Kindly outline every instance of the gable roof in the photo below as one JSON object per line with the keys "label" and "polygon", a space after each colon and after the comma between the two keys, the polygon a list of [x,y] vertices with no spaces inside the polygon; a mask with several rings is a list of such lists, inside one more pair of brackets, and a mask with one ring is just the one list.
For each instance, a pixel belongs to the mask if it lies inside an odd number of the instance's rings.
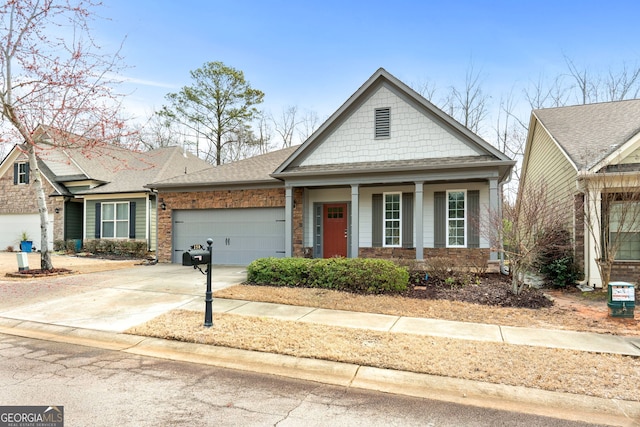
{"label": "gable roof", "polygon": [[206,169],[193,173],[176,176],[170,179],[154,181],[144,187],[158,189],[164,189],[186,187],[207,187],[256,184],[273,184],[282,185],[282,181],[275,179],[269,175],[299,147],[294,146],[218,166],[211,166]]}
{"label": "gable roof", "polygon": [[599,164],[613,153],[620,149],[640,132],[640,99],[630,100],[533,110],[532,117],[539,121],[549,134],[575,165],[578,170],[585,169],[591,169]]}
{"label": "gable roof", "polygon": [[314,175],[361,171],[365,170],[397,168],[406,168],[429,166],[433,167],[434,159],[416,159],[384,161],[357,163],[333,164],[307,166],[303,165],[304,160],[337,128],[369,97],[382,86],[388,87],[395,93],[399,94],[409,102],[426,113],[451,133],[457,136],[479,154],[477,158],[462,156],[438,159],[437,163],[454,167],[462,167],[471,166],[478,162],[485,165],[489,162],[499,163],[504,162],[505,174],[509,171],[514,163],[510,158],[438,108],[405,84],[389,73],[384,68],[380,68],[331,116],[285,161],[276,169],[272,176],[280,178],[297,175]]}

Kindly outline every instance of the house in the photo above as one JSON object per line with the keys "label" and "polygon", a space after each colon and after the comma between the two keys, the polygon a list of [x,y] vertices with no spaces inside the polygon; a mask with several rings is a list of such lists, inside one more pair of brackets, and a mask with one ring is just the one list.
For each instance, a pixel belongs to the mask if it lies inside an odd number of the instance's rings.
{"label": "house", "polygon": [[[551,198],[568,200],[572,201],[567,223],[573,238],[575,257],[584,272],[585,281],[591,286],[602,287],[602,281],[598,270],[596,248],[602,247],[603,239],[608,239],[609,233],[599,226],[615,219],[607,214],[615,215],[614,204],[608,203],[615,194],[620,178],[637,180],[640,172],[640,100],[621,101],[533,110],[531,116],[521,175],[520,188],[542,182]],[[640,227],[633,225],[633,229],[625,230],[630,238],[616,255],[610,279],[636,282],[640,273]],[[585,185],[587,180],[598,185]],[[588,209],[593,209],[590,215]]]}
{"label": "house", "polygon": [[422,260],[436,256],[448,257],[462,265],[480,265],[497,258],[477,226],[490,209],[499,210],[501,203],[501,187],[509,179],[514,161],[453,119],[381,67],[302,145],[229,164],[210,170],[151,183],[148,187],[157,191],[164,207],[158,214],[158,259],[165,262],[180,262],[183,252],[195,244],[204,244],[207,238],[213,238],[214,263],[244,265],[256,258],[269,256],[320,257],[378,257]]}
{"label": "house", "polygon": [[[146,240],[150,251],[156,249],[156,193],[144,187],[145,183],[211,167],[205,162],[177,147],[168,147],[140,153],[114,146],[76,148],[70,147],[39,150],[37,156],[47,198],[49,249],[53,248],[54,241],[101,239],[123,239]],[[40,221],[27,154],[16,144],[0,164],[0,248],[5,249],[11,246],[17,249],[20,234],[25,230],[34,242],[35,248],[40,248]],[[53,131],[45,128],[40,138],[46,138]]]}

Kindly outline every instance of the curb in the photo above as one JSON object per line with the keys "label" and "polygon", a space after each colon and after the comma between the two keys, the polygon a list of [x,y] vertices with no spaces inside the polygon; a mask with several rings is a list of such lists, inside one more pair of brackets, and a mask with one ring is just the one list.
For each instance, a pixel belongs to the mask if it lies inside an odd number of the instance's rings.
{"label": "curb", "polygon": [[499,410],[514,411],[566,420],[620,426],[640,426],[640,402],[610,399],[468,380],[384,369],[345,363],[303,358],[253,351],[107,332],[4,318],[0,318],[0,333],[15,336],[98,348],[163,359],[201,364],[317,382],[325,384],[389,393]]}

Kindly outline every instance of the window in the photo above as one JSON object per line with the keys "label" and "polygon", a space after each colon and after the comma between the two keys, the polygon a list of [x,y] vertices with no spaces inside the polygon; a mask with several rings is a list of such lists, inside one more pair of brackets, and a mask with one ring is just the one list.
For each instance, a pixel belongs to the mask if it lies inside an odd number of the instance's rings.
{"label": "window", "polygon": [[465,231],[466,227],[466,208],[465,199],[466,193],[463,189],[459,191],[447,191],[447,247],[466,247],[466,235]]}
{"label": "window", "polygon": [[129,238],[129,202],[115,202],[113,203],[102,203],[101,222],[102,229],[101,234],[102,238]]}
{"label": "window", "polygon": [[618,238],[619,247],[614,260],[640,260],[640,220],[637,219],[637,213],[640,212],[640,202],[630,201],[615,201],[610,203],[609,220],[609,236],[610,242],[614,242]]}
{"label": "window", "polygon": [[15,164],[14,165],[14,184],[29,184],[29,166],[28,162],[20,162]]}
{"label": "window", "polygon": [[375,109],[375,138],[386,138],[390,137],[390,108],[381,108]]}
{"label": "window", "polygon": [[385,247],[401,247],[401,229],[402,231],[401,222],[401,193],[386,193],[384,196],[384,212],[383,216],[384,244]]}

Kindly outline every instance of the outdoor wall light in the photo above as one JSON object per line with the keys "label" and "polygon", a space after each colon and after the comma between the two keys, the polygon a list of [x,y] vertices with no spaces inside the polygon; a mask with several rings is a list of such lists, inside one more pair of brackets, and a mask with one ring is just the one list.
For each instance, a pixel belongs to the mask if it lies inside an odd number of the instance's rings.
{"label": "outdoor wall light", "polygon": [[60,208],[56,207],[54,210],[56,214],[60,213],[61,209],[60,211]]}
{"label": "outdoor wall light", "polygon": [[161,202],[160,207],[162,210],[166,210],[167,205],[166,204],[165,202]]}

